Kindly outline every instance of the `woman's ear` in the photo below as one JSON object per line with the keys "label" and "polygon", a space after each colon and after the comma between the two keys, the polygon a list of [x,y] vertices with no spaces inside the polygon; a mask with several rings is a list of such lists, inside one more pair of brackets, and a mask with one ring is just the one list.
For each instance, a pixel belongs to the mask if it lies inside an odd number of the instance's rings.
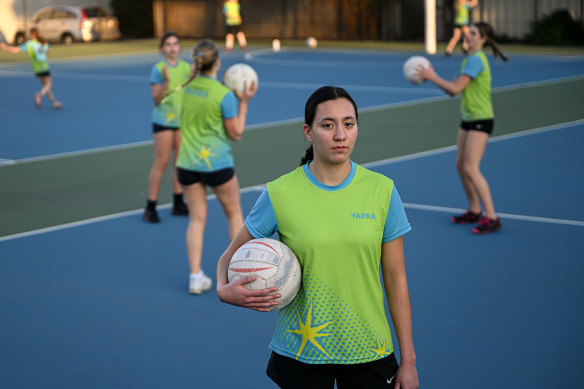
{"label": "woman's ear", "polygon": [[307,141],[312,143],[312,137],[311,128],[306,124],[303,125],[303,130]]}

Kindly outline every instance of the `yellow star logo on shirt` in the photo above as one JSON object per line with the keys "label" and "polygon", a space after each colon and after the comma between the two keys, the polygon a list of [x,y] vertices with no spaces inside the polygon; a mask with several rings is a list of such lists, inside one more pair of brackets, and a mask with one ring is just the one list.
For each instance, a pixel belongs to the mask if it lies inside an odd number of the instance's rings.
{"label": "yellow star logo on shirt", "polygon": [[311,301],[306,318],[306,322],[303,323],[299,313],[297,310],[298,319],[298,323],[299,329],[295,330],[287,330],[287,332],[298,334],[302,336],[302,340],[301,345],[296,357],[297,361],[308,341],[311,343],[328,357],[331,358],[330,356],[318,342],[317,338],[321,337],[330,336],[330,333],[320,334],[322,333],[318,333],[334,321],[332,321],[322,324],[318,326],[312,327],[312,303]]}
{"label": "yellow star logo on shirt", "polygon": [[386,345],[385,341],[381,344],[378,338],[377,341],[377,348],[368,348],[375,353],[375,354],[374,358],[380,357],[382,358],[387,356],[391,354],[391,353]]}
{"label": "yellow star logo on shirt", "polygon": [[212,166],[209,160],[209,156],[214,156],[217,154],[211,153],[212,146],[207,149],[205,146],[203,146],[199,154],[198,161],[202,159],[204,159],[210,171],[211,169],[212,171]]}
{"label": "yellow star logo on shirt", "polygon": [[176,114],[173,112],[168,112],[166,116],[166,120],[165,124],[167,124],[176,119]]}

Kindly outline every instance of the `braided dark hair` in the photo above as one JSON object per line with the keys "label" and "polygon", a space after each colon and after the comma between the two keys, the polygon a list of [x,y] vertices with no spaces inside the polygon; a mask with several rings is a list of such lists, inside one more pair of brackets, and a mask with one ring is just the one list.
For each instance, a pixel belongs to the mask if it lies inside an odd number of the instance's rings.
{"label": "braided dark hair", "polygon": [[[347,91],[343,88],[332,86],[323,86],[315,91],[308,99],[305,106],[305,118],[304,123],[310,127],[313,123],[318,105],[329,100],[336,100],[341,98],[345,98],[350,101],[354,108],[355,112],[355,118],[358,119],[358,111],[356,103]],[[311,144],[306,151],[304,156],[301,160],[300,164],[301,166],[307,163],[308,161],[313,160],[314,156],[313,146]]]}
{"label": "braided dark hair", "polygon": [[183,85],[183,87],[187,85],[200,74],[211,69],[219,57],[219,50],[217,45],[213,41],[206,39],[200,41],[193,47],[192,52],[193,69],[190,77]]}
{"label": "braided dark hair", "polygon": [[496,43],[494,39],[494,31],[493,27],[489,24],[485,22],[480,21],[472,24],[479,30],[479,32],[482,38],[486,38],[486,42],[485,42],[484,46],[489,46],[493,51],[496,60],[499,56],[504,62],[508,62],[508,57],[505,56]]}

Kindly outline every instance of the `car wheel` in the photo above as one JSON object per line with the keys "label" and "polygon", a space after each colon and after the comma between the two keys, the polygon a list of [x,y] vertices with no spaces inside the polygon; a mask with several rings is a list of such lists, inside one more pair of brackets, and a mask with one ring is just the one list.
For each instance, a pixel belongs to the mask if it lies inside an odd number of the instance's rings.
{"label": "car wheel", "polygon": [[25,43],[26,39],[24,34],[20,32],[16,34],[14,39],[14,43],[19,46]]}
{"label": "car wheel", "polygon": [[74,41],[72,34],[66,33],[62,35],[61,40],[62,43],[65,44],[69,45],[73,43]]}

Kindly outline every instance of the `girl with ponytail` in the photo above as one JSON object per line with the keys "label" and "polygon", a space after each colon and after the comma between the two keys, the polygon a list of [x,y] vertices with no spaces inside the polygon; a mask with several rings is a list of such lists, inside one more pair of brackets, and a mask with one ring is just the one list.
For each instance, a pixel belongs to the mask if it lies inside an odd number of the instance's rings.
{"label": "girl with ponytail", "polygon": [[[236,236],[217,263],[217,294],[222,302],[259,311],[270,311],[280,298],[277,287],[255,290],[248,289],[245,285],[255,280],[255,276],[228,281],[228,265],[236,250],[251,239],[270,237],[274,234],[296,254],[302,267],[302,284],[293,301],[279,311],[272,340],[269,346],[272,351],[267,368],[267,375],[281,388],[333,388],[336,383],[339,388],[388,388],[417,389],[419,385],[412,332],[411,311],[404,260],[403,235],[411,230],[402,201],[392,180],[357,164],[350,159],[359,133],[357,106],[347,91],[336,86],[322,86],[309,97],[305,106],[304,136],[311,145],[301,165],[292,171],[267,184]],[[384,308],[384,288],[400,349],[400,365],[394,354],[391,332]],[[320,332],[311,339],[304,329],[308,322],[319,324],[306,331]]]}
{"label": "girl with ponytail", "polygon": [[199,294],[212,288],[212,280],[203,273],[201,265],[202,261],[203,238],[207,215],[206,188],[211,188],[222,206],[228,221],[229,236],[231,240],[242,226],[243,221],[238,180],[235,174],[233,156],[230,142],[241,140],[244,131],[249,102],[255,94],[257,89],[255,84],[247,85],[243,92],[232,91],[217,80],[221,62],[217,45],[212,40],[202,40],[195,45],[192,52],[192,73],[182,88],[182,105],[180,130],[182,138],[176,165],[178,179],[183,189],[189,212],[189,223],[186,234],[186,242],[190,271],[189,294]]}
{"label": "girl with ponytail", "polygon": [[42,89],[38,92],[34,92],[34,103],[37,108],[41,107],[43,96],[47,96],[53,108],[58,109],[62,108],[62,103],[56,99],[52,92],[52,81],[48,59],[48,52],[50,47],[46,40],[41,36],[37,28],[30,29],[31,39],[19,46],[10,46],[0,41],[0,50],[4,50],[16,54],[23,52],[28,54],[29,58],[31,59],[33,71],[41,83]]}
{"label": "girl with ponytail", "polygon": [[457,168],[468,202],[468,209],[465,213],[451,217],[452,222],[458,224],[479,223],[471,231],[476,234],[484,234],[496,231],[502,227],[501,221],[496,213],[488,182],[480,170],[480,165],[489,137],[494,129],[494,115],[491,94],[491,73],[489,63],[483,49],[487,46],[492,48],[495,58],[500,57],[505,63],[509,59],[503,54],[494,40],[494,32],[492,27],[484,22],[479,22],[472,24],[465,39],[468,46],[468,53],[462,62],[459,76],[452,81],[447,81],[436,74],[432,66],[428,68],[419,67],[421,78],[433,82],[451,96],[455,96],[462,93],[461,108],[462,119],[457,137]]}

